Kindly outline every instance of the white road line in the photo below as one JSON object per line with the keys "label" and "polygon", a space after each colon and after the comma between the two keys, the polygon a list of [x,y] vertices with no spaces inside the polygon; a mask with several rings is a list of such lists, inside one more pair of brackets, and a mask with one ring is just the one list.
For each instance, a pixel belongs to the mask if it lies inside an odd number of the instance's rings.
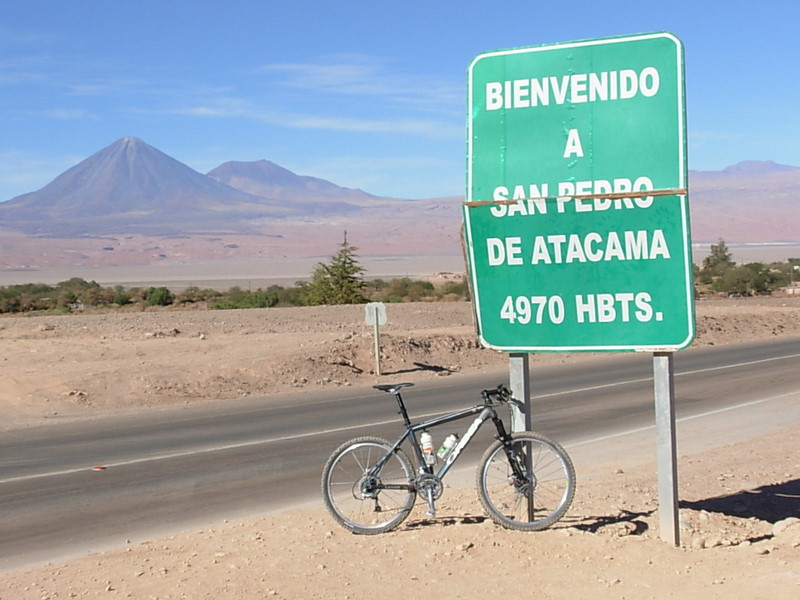
{"label": "white road line", "polygon": [[[110,463],[103,463],[104,471],[112,468],[204,454],[237,449],[304,438],[336,433],[368,427],[375,427],[397,423],[397,418],[369,423],[358,424],[304,433],[281,436],[250,441],[216,446],[202,449],[196,449]],[[57,471],[13,477],[0,480],[0,484],[18,482],[41,478],[79,473],[93,470],[94,466],[85,466]],[[447,412],[438,412],[421,415],[419,419],[425,419],[442,414]]]}
{"label": "white road line", "polygon": [[[675,419],[677,423],[685,422],[745,408],[789,397],[795,396],[800,397],[800,389],[789,392],[722,408],[704,412]],[[569,448],[595,443],[648,431],[655,429],[655,424],[633,429],[631,429],[619,432],[568,444]]]}
{"label": "white road line", "polygon": [[[796,358],[800,358],[800,354],[794,354],[783,356],[742,362],[733,364],[681,372],[674,373],[676,378],[685,376],[736,368],[775,361]],[[598,390],[651,381],[654,380],[652,376],[648,377],[615,382],[582,388],[579,388],[534,396],[534,399],[540,399]]]}

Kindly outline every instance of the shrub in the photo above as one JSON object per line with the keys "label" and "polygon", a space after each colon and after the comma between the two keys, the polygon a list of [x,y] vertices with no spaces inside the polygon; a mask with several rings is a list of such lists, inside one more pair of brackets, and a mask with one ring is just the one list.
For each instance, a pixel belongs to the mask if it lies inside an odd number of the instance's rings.
{"label": "shrub", "polygon": [[213,302],[211,307],[214,309],[235,309],[258,308],[267,308],[272,307],[278,304],[278,296],[274,293],[264,291],[260,289],[253,291],[243,291],[237,286],[229,290],[228,294]]}
{"label": "shrub", "polygon": [[166,306],[172,304],[174,297],[168,288],[161,286],[163,287],[151,287],[147,290],[146,299],[145,297],[147,303],[152,306]]}

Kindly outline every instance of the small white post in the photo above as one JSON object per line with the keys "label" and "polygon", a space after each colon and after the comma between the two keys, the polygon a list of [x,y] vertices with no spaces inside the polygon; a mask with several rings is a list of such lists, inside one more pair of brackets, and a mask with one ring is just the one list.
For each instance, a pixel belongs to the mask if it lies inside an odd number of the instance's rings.
{"label": "small white post", "polygon": [[367,325],[372,325],[374,329],[374,348],[376,365],[375,374],[381,377],[380,354],[379,326],[387,322],[385,305],[380,302],[373,302],[365,304],[365,321]]}
{"label": "small white post", "polygon": [[380,353],[379,330],[379,311],[378,306],[374,306],[374,344],[376,367],[376,372],[377,376],[381,376]]}

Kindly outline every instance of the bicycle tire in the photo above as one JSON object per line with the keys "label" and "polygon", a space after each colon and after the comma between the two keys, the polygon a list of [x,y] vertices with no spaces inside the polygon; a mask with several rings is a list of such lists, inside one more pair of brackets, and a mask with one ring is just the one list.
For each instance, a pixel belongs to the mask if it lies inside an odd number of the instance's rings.
{"label": "bicycle tire", "polygon": [[[390,451],[392,446],[387,440],[375,437],[359,437],[344,443],[333,452],[323,469],[322,482],[322,492],[326,508],[339,524],[354,533],[368,535],[384,533],[397,527],[408,515],[413,507],[416,497],[414,468],[406,455],[399,448],[393,452],[372,482],[364,477],[376,462]],[[387,490],[384,485],[394,486]]]}
{"label": "bicycle tire", "polygon": [[[546,529],[559,520],[567,511],[574,497],[576,482],[574,467],[567,453],[559,444],[540,434],[527,431],[512,434],[512,453],[520,459],[527,474],[524,481],[519,481],[514,475],[502,441],[498,440],[487,449],[479,464],[476,481],[480,502],[494,522],[508,529],[531,531]],[[530,448],[531,452],[525,452],[525,446]]]}

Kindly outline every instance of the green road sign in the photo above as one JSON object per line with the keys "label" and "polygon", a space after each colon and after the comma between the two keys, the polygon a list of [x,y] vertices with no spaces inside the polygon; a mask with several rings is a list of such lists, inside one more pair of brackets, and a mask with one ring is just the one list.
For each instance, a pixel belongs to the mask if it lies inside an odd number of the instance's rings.
{"label": "green road sign", "polygon": [[679,39],[665,32],[481,53],[469,66],[468,162],[466,199],[463,210],[468,261],[479,337],[484,345],[508,352],[573,351],[675,350],[689,346],[694,335],[692,268],[687,188],[683,49]]}

